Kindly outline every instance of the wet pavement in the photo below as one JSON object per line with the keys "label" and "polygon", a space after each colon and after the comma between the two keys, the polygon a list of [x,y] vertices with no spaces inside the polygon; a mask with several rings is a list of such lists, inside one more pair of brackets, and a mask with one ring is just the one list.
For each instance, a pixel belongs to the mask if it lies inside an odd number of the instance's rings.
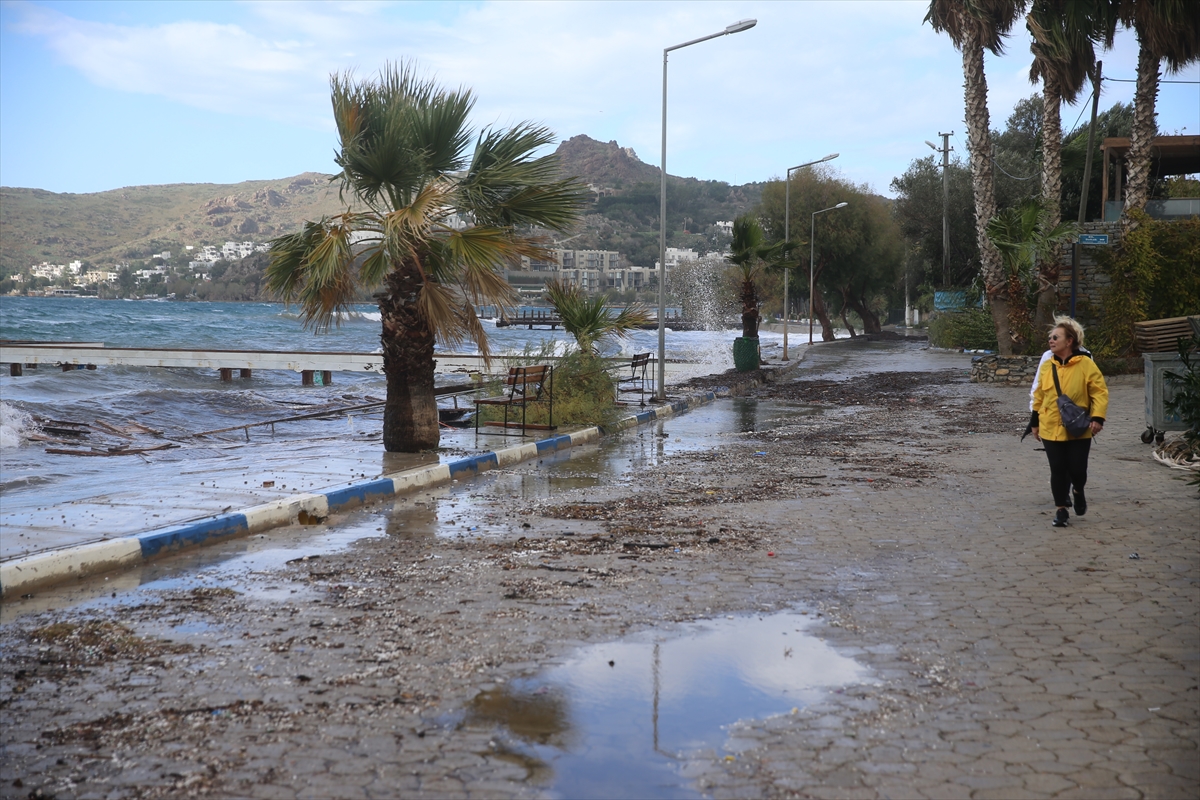
{"label": "wet pavement", "polygon": [[1052,530],[1044,453],[1018,439],[1027,411],[1025,391],[965,383],[968,358],[896,344],[839,343],[812,349],[795,383],[768,387],[588,446],[307,526],[294,526],[4,606],[0,638],[0,797],[148,797],[193,794],[248,797],[1195,797],[1200,786],[1200,500],[1176,473],[1155,463],[1137,437],[1143,427],[1141,386],[1114,380],[1109,423],[1092,450],[1089,513],[1064,531]]}

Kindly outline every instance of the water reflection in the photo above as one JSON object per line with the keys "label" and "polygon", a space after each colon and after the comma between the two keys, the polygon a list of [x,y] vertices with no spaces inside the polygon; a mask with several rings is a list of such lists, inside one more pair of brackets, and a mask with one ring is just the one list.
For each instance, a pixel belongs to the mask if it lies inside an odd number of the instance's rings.
{"label": "water reflection", "polygon": [[583,649],[573,659],[535,679],[520,681],[480,694],[462,723],[472,728],[502,728],[525,744],[527,757],[548,764],[554,775],[549,782],[555,794],[567,797],[694,797],[677,770],[684,759],[717,755],[728,726],[738,720],[762,718],[783,713],[814,701],[830,688],[869,680],[868,671],[806,632],[811,623],[806,615],[788,612],[769,616],[708,621],[685,626],[671,635],[643,635]]}

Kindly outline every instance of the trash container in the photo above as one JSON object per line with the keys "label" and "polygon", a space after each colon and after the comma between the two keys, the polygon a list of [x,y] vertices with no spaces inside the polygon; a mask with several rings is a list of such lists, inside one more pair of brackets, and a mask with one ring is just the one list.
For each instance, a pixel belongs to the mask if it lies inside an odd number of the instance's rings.
{"label": "trash container", "polygon": [[1174,387],[1165,377],[1165,373],[1183,374],[1185,370],[1182,358],[1178,353],[1144,353],[1145,383],[1145,414],[1147,429],[1141,436],[1142,441],[1147,444],[1156,439],[1161,443],[1164,431],[1180,431],[1188,429],[1188,425],[1183,422],[1178,412],[1167,412],[1164,404],[1174,398]]}

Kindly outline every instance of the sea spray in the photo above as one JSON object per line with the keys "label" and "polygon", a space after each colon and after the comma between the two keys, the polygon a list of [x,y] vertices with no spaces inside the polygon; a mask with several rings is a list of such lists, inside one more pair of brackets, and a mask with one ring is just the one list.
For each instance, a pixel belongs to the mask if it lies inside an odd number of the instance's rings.
{"label": "sea spray", "polygon": [[32,417],[27,413],[7,403],[0,401],[0,450],[14,449],[20,447],[35,427]]}

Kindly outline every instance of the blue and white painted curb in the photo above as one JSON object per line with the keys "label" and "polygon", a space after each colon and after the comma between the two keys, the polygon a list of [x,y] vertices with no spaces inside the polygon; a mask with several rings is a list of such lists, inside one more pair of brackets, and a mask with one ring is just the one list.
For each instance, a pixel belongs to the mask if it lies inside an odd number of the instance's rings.
{"label": "blue and white painted curb", "polygon": [[72,579],[108,572],[188,548],[256,533],[309,518],[322,519],[330,514],[364,504],[474,476],[491,469],[510,466],[554,452],[600,439],[604,435],[675,415],[716,399],[717,393],[709,391],[622,418],[608,429],[594,427],[448,462],[412,469],[365,481],[336,486],[319,493],[304,493],[231,513],[226,513],[129,536],[31,555],[0,564],[0,597],[9,598]]}

